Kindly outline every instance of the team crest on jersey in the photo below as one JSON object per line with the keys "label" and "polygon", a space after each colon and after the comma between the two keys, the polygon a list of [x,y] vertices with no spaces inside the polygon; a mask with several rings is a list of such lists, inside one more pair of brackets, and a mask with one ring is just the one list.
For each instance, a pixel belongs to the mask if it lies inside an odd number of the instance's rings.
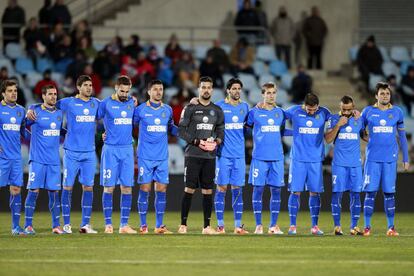
{"label": "team crest on jersey", "polygon": [[127,109],[130,110],[131,108],[131,106],[129,105],[127,105]]}
{"label": "team crest on jersey", "polygon": [[392,119],[393,117],[392,113],[391,115],[390,113],[388,116],[389,119]]}
{"label": "team crest on jersey", "polygon": [[275,113],[275,117],[278,118],[279,118],[279,114],[277,113]]}
{"label": "team crest on jersey", "polygon": [[242,109],[240,109],[240,113],[241,115],[244,114],[244,110]]}
{"label": "team crest on jersey", "polygon": [[318,113],[315,117],[317,119],[321,118],[320,117]]}
{"label": "team crest on jersey", "polygon": [[354,125],[357,126],[358,125],[357,121],[354,121]]}
{"label": "team crest on jersey", "polygon": [[23,114],[19,111],[17,111],[16,115],[18,116],[16,117],[21,117],[22,115]]}
{"label": "team crest on jersey", "polygon": [[215,115],[215,111],[213,110],[211,110],[210,113],[211,116],[214,116]]}
{"label": "team crest on jersey", "polygon": [[92,102],[91,101],[90,107],[93,108],[94,108],[95,104]]}
{"label": "team crest on jersey", "polygon": [[63,120],[62,119],[61,116],[58,116],[57,119],[59,121]]}
{"label": "team crest on jersey", "polygon": [[162,112],[161,117],[164,118],[166,117],[166,113],[164,112]]}

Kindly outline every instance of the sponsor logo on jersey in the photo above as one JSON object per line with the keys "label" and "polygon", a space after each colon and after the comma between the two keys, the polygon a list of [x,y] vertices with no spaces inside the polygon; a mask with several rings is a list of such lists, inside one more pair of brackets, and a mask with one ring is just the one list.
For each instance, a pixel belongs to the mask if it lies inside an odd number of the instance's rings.
{"label": "sponsor logo on jersey", "polygon": [[386,126],[386,120],[382,119],[379,122],[381,126],[374,126],[373,129],[373,133],[392,133],[393,131],[393,127],[391,126]]}
{"label": "sponsor logo on jersey", "polygon": [[261,126],[261,132],[279,132],[280,130],[280,126],[276,125],[263,125],[265,126]]}
{"label": "sponsor logo on jersey", "polygon": [[16,124],[16,120],[17,121],[15,117],[11,117],[10,119],[10,123],[8,124],[3,124],[3,130],[14,131],[19,131],[20,129],[20,125]]}
{"label": "sponsor logo on jersey", "polygon": [[214,125],[213,124],[201,123],[199,124],[197,124],[197,130],[212,130]]}
{"label": "sponsor logo on jersey", "polygon": [[338,139],[345,140],[358,140],[358,134],[354,133],[339,133],[338,135]]}
{"label": "sponsor logo on jersey", "polygon": [[43,130],[43,136],[60,136],[60,130],[55,128],[57,127],[56,123],[52,122],[51,124],[50,122],[50,129]]}
{"label": "sponsor logo on jersey", "polygon": [[243,129],[244,126],[243,123],[227,123],[226,125],[225,123],[225,128],[226,130],[230,130]]}

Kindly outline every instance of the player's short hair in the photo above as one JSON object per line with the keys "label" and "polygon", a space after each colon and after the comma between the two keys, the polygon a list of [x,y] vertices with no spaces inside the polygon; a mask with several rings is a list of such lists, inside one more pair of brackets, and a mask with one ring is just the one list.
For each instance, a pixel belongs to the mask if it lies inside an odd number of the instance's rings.
{"label": "player's short hair", "polygon": [[390,94],[392,92],[391,89],[390,85],[388,83],[384,82],[379,82],[376,84],[375,95],[378,95],[379,90],[383,89],[385,90],[389,90]]}
{"label": "player's short hair", "polygon": [[268,82],[264,83],[261,87],[261,93],[264,94],[266,90],[270,88],[274,88],[277,89],[277,87],[275,83],[271,82]]}
{"label": "player's short hair", "polygon": [[92,81],[92,80],[90,76],[86,75],[82,75],[78,77],[76,82],[76,86],[80,86],[78,87],[82,86],[83,83],[87,81],[93,82]]}
{"label": "player's short hair", "polygon": [[242,88],[243,88],[243,84],[241,80],[237,78],[231,78],[226,84],[226,89],[229,90],[230,90],[234,83],[235,84],[239,84],[241,87]]}
{"label": "player's short hair", "polygon": [[42,90],[42,95],[46,95],[47,91],[50,89],[56,89],[56,88],[55,86],[50,84],[51,85],[46,85],[42,87],[41,92]]}
{"label": "player's short hair", "polygon": [[352,97],[348,95],[346,95],[341,98],[341,103],[345,104],[349,104],[351,103],[353,104],[354,102]]}
{"label": "player's short hair", "polygon": [[17,83],[16,81],[11,79],[8,79],[1,82],[1,84],[0,89],[1,93],[5,93],[5,92],[7,88],[8,87],[12,86],[16,86],[17,88]]}
{"label": "player's short hair", "polygon": [[116,83],[117,86],[122,85],[128,85],[128,86],[132,85],[131,79],[127,76],[126,75],[122,75],[117,78]]}
{"label": "player's short hair", "polygon": [[202,76],[201,78],[200,76],[199,83],[198,83],[200,87],[200,84],[203,82],[211,82],[209,83],[213,84],[213,81],[211,77],[206,76]]}
{"label": "player's short hair", "polygon": [[147,88],[149,90],[153,87],[151,86],[158,85],[163,85],[162,81],[158,79],[153,79],[155,80],[152,80],[148,83]]}
{"label": "player's short hair", "polygon": [[309,93],[307,93],[304,100],[304,104],[308,106],[312,106],[319,105],[319,99],[317,95],[311,92]]}

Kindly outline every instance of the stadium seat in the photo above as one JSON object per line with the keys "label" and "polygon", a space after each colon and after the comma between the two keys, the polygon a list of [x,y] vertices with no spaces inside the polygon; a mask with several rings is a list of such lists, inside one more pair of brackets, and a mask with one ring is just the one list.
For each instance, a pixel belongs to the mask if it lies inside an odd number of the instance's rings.
{"label": "stadium seat", "polygon": [[194,53],[194,57],[200,60],[202,60],[206,58],[206,56],[207,52],[210,47],[206,45],[197,45],[199,46],[195,46]]}
{"label": "stadium seat", "polygon": [[263,74],[265,75],[260,75],[259,78],[259,84],[260,86],[264,84],[265,83],[269,82],[273,82],[275,83],[276,81],[274,76],[269,74]]}
{"label": "stadium seat", "polygon": [[10,76],[11,76],[15,75],[15,71],[13,66],[10,60],[11,59],[5,58],[0,58],[0,68],[2,67],[6,67]]}
{"label": "stadium seat", "polygon": [[358,51],[360,46],[359,45],[355,45],[350,48],[349,49],[349,56],[350,60],[352,63],[356,62]]}
{"label": "stadium seat", "polygon": [[390,56],[392,60],[397,62],[410,61],[410,57],[407,48],[403,46],[393,46],[392,48],[391,46]]}
{"label": "stadium seat", "polygon": [[104,43],[94,42],[93,43],[93,47],[97,50],[95,51],[100,51],[104,49],[105,48],[105,44]]}
{"label": "stadium seat", "polygon": [[114,89],[115,88],[106,86],[102,88],[100,95],[100,99],[104,99],[110,96],[114,93]]}
{"label": "stadium seat", "polygon": [[8,43],[5,50],[6,56],[13,60],[19,58],[19,57],[23,57],[25,56],[20,44],[16,43]]}
{"label": "stadium seat", "polygon": [[269,62],[277,59],[275,53],[274,47],[271,45],[260,45],[257,47],[256,58],[260,60]]}
{"label": "stadium seat", "polygon": [[263,100],[263,98],[259,88],[256,89],[251,91],[250,92],[248,95],[248,101],[254,106],[259,102]]}
{"label": "stadium seat", "polygon": [[257,60],[253,63],[253,68],[256,76],[260,76],[264,74],[267,74],[268,72],[266,64],[263,61]]}
{"label": "stadium seat", "polygon": [[282,74],[281,79],[280,86],[281,88],[286,90],[290,90],[292,85],[293,77],[290,73],[287,73],[283,75]]}
{"label": "stadium seat", "polygon": [[257,82],[255,76],[251,74],[240,73],[238,76],[240,80],[241,80],[243,84],[243,88],[246,90],[250,91],[253,89],[257,88]]}
{"label": "stadium seat", "polygon": [[23,57],[19,57],[21,58],[17,58],[15,65],[16,72],[20,73],[21,74],[27,74],[35,71],[35,69],[32,60],[29,58]]}
{"label": "stadium seat", "polygon": [[230,54],[231,50],[231,46],[230,45],[222,44],[221,47],[227,54]]}
{"label": "stadium seat", "polygon": [[288,93],[285,91],[287,90],[279,89],[277,93],[277,97],[276,100],[277,104],[281,105],[283,107],[290,103],[290,99]]}
{"label": "stadium seat", "polygon": [[225,95],[223,91],[223,90],[216,88],[214,88],[213,91],[211,98],[211,100],[213,103],[217,102],[221,100],[225,97]]}
{"label": "stadium seat", "polygon": [[33,71],[26,75],[26,83],[28,87],[29,88],[33,89],[37,83],[38,81],[42,80],[42,75],[34,71]]}
{"label": "stadium seat", "polygon": [[382,69],[385,76],[396,75],[396,76],[400,75],[400,70],[397,65],[393,62],[384,62],[382,65]]}
{"label": "stadium seat", "polygon": [[390,61],[390,56],[389,58],[388,50],[383,46],[379,46],[379,49],[380,51],[384,62]]}
{"label": "stadium seat", "polygon": [[72,63],[73,60],[70,58],[66,58],[61,60],[56,63],[54,69],[55,71],[60,73],[65,74],[68,66]]}
{"label": "stadium seat", "polygon": [[52,72],[51,76],[52,80],[54,80],[57,84],[57,85],[61,87],[64,83],[64,75],[60,73],[56,72]]}
{"label": "stadium seat", "polygon": [[414,67],[414,62],[410,61],[404,61],[406,62],[402,62],[400,66],[400,71],[401,75],[406,75],[408,71],[408,69],[411,65],[412,66]]}
{"label": "stadium seat", "polygon": [[168,144],[169,160],[169,173],[174,175],[175,174],[183,174],[184,172],[184,152],[182,148],[177,144]]}
{"label": "stadium seat", "polygon": [[48,69],[53,71],[53,61],[47,58],[38,58],[36,62],[36,70],[43,75],[44,71],[48,70]]}
{"label": "stadium seat", "polygon": [[224,73],[223,76],[223,81],[225,85],[231,78],[232,78],[234,77],[230,74],[226,73]]}
{"label": "stadium seat", "polygon": [[370,91],[374,91],[377,83],[383,81],[384,81],[384,77],[380,75],[370,74],[369,77],[369,89]]}
{"label": "stadium seat", "polygon": [[269,66],[269,70],[271,74],[275,76],[280,77],[289,71],[288,70],[288,69],[285,63],[285,62],[277,60],[273,60],[270,64]]}
{"label": "stadium seat", "polygon": [[169,102],[173,96],[175,96],[178,92],[178,88],[174,86],[173,87],[169,87],[165,89],[164,90],[164,100],[165,102]]}

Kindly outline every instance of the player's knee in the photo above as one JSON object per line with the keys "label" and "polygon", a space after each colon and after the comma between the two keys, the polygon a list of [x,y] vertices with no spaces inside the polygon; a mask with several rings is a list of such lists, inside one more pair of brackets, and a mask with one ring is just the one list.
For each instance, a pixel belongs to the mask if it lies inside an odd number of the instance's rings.
{"label": "player's knee", "polygon": [[82,185],[83,191],[93,191],[93,186],[90,186]]}
{"label": "player's knee", "polygon": [[232,184],[231,189],[234,190],[238,190],[242,188],[239,186],[233,186]]}
{"label": "player's knee", "polygon": [[10,189],[10,194],[15,195],[20,194],[21,190],[21,187],[16,186],[12,186],[11,184]]}
{"label": "player's knee", "polygon": [[124,194],[131,194],[132,192],[132,187],[121,186],[121,193]]}
{"label": "player's knee", "polygon": [[309,192],[310,196],[316,196],[320,193],[313,192]]}
{"label": "player's knee", "polygon": [[217,185],[217,190],[221,192],[226,192],[227,190],[227,186],[225,185]]}
{"label": "player's knee", "polygon": [[151,184],[141,184],[140,186],[140,190],[146,192],[150,192],[151,190]]}
{"label": "player's knee", "polygon": [[301,193],[299,192],[292,192],[292,194],[294,194],[298,196],[300,196]]}
{"label": "player's knee", "polygon": [[155,185],[155,190],[159,192],[166,192],[167,190],[167,185],[165,184],[160,183],[156,182]]}
{"label": "player's knee", "polygon": [[188,187],[185,187],[184,192],[191,194],[194,194],[195,191],[196,190]]}
{"label": "player's knee", "polygon": [[115,188],[116,187],[104,187],[104,192],[107,193],[113,193],[113,192]]}
{"label": "player's knee", "polygon": [[40,189],[30,189],[30,191],[35,193],[39,193]]}
{"label": "player's knee", "polygon": [[213,193],[213,190],[211,189],[203,189],[201,190],[202,194],[209,195]]}
{"label": "player's knee", "polygon": [[69,191],[70,191],[74,188],[71,186],[63,186],[63,189]]}

